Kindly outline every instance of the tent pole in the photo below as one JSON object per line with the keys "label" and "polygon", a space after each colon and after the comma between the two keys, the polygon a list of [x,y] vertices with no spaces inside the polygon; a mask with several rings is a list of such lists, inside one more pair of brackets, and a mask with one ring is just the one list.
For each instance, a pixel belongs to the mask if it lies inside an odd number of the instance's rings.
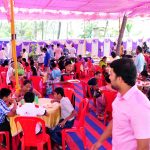
{"label": "tent pole", "polygon": [[17,91],[18,91],[20,87],[19,86],[18,68],[17,58],[16,51],[16,38],[15,29],[14,14],[14,0],[10,0],[10,4],[11,18],[10,22],[11,24],[11,40],[12,52],[12,56],[14,63],[15,69],[15,73],[16,87],[15,87]]}
{"label": "tent pole", "polygon": [[118,56],[120,52],[120,48],[123,37],[125,28],[127,22],[127,18],[126,14],[124,14],[122,22],[121,29],[119,31],[119,35],[117,45],[116,52]]}
{"label": "tent pole", "polygon": [[83,56],[86,56],[86,42],[85,29],[85,19],[84,22],[84,49]]}

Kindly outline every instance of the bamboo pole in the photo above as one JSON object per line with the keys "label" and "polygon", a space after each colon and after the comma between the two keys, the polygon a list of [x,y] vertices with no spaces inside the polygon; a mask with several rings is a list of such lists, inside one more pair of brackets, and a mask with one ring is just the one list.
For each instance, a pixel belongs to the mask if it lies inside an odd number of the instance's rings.
{"label": "bamboo pole", "polygon": [[15,69],[15,73],[16,87],[15,87],[17,91],[18,91],[20,87],[19,84],[18,69],[17,57],[16,52],[16,38],[15,29],[14,14],[14,0],[10,0],[10,9],[11,21],[10,19],[11,27],[11,40],[12,52],[12,56],[14,63]]}

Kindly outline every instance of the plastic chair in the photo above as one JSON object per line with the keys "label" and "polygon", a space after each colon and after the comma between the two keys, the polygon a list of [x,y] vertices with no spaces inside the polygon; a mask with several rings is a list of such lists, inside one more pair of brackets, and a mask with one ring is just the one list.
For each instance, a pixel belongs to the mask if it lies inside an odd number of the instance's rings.
{"label": "plastic chair", "polygon": [[64,92],[66,97],[68,97],[71,102],[71,103],[75,109],[75,97],[74,90],[71,88],[64,88]]}
{"label": "plastic chair", "polygon": [[79,109],[76,121],[74,124],[74,125],[75,126],[70,129],[63,129],[62,132],[62,149],[65,150],[65,143],[67,140],[67,133],[72,132],[74,132],[80,134],[84,145],[84,149],[86,149],[86,137],[84,127],[86,113],[87,111],[86,112],[89,102],[90,101],[86,98],[82,100],[79,105]]}
{"label": "plastic chair", "polygon": [[31,76],[30,78],[32,82],[33,86],[34,90],[35,89],[43,95],[43,78],[39,76]]}
{"label": "plastic chair", "polygon": [[4,135],[6,138],[6,148],[4,149],[9,150],[10,150],[10,141],[9,132],[7,131],[0,131],[0,137],[2,140]]}
{"label": "plastic chair", "polygon": [[[16,117],[15,119],[16,127],[17,125],[18,121],[21,126],[23,131],[23,137],[21,139],[22,146],[22,150],[25,150],[25,147],[31,147],[29,146],[36,147],[38,148],[38,150],[42,150],[44,149],[43,147],[46,142],[47,144],[48,150],[51,150],[50,138],[48,134],[46,134],[45,126],[45,122],[41,119],[36,117]],[[40,134],[36,135],[35,130],[37,123],[40,123],[42,128],[42,132]]]}
{"label": "plastic chair", "polygon": [[117,92],[108,90],[103,90],[102,92],[104,95],[106,103],[106,106],[104,114],[104,123],[105,125],[108,119],[111,120],[112,118],[112,104],[115,98],[116,98]]}
{"label": "plastic chair", "polygon": [[2,83],[5,85],[7,85],[6,80],[7,72],[4,72],[4,71],[0,73],[1,75]]}

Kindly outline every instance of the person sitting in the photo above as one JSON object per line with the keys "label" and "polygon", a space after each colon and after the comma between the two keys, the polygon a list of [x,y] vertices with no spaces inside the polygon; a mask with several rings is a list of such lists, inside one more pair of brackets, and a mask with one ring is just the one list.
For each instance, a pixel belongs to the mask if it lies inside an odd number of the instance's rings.
{"label": "person sitting", "polygon": [[[11,99],[11,90],[6,88],[2,88],[0,91],[0,131],[7,131],[9,132],[10,142],[10,147],[12,150],[11,144],[12,146],[11,141],[11,132],[10,125],[9,121],[7,117],[12,117],[16,115],[17,104],[15,100],[13,99]],[[6,139],[4,137],[3,143],[5,147],[6,144]],[[9,102],[10,103],[14,104],[11,106],[13,106],[10,110],[9,106]]]}
{"label": "person sitting", "polygon": [[65,63],[65,71],[61,76],[61,81],[65,81],[73,79],[74,75],[72,71],[72,64],[70,60],[67,60]]}
{"label": "person sitting", "polygon": [[99,88],[99,90],[100,94],[102,95],[97,98],[96,99],[96,113],[98,117],[98,119],[103,120],[104,118],[104,113],[106,104],[104,95],[102,93],[103,90],[114,91],[116,90],[112,89],[111,84],[111,82],[109,78],[109,74],[108,73],[105,77],[105,79],[106,85]]}
{"label": "person sitting", "polygon": [[102,69],[103,64],[104,65],[107,66],[106,59],[107,61],[107,57],[105,56],[100,60],[99,65]]}
{"label": "person sitting", "polygon": [[[34,103],[35,95],[33,92],[28,92],[26,93],[25,93],[24,97],[24,101],[25,103],[19,106],[16,111],[18,115],[23,116],[34,117],[46,115],[46,109],[38,105],[37,105]],[[35,133],[38,134],[41,132],[41,128],[40,124],[37,124],[36,126]]]}
{"label": "person sitting", "polygon": [[80,69],[84,68],[83,67],[82,62],[77,59],[75,59],[74,69],[75,69],[76,76],[77,80],[80,76],[81,75],[81,71],[84,71]]}
{"label": "person sitting", "polygon": [[17,97],[17,100],[18,102],[22,100],[26,92],[33,92],[37,97],[41,98],[42,96],[39,92],[32,87],[32,82],[29,80],[25,80],[22,87],[19,91],[15,92],[15,95],[13,96]]}
{"label": "person sitting", "polygon": [[61,107],[61,118],[58,125],[53,129],[50,129],[49,132],[51,138],[53,142],[54,142],[60,145],[62,144],[61,131],[66,128],[71,128],[73,126],[75,117],[76,116],[76,112],[69,99],[67,98],[69,97],[65,97],[64,93],[64,89],[61,87],[57,87],[56,89],[55,87],[54,94],[54,100],[51,102],[59,102]]}
{"label": "person sitting", "polygon": [[94,75],[95,76],[88,81],[88,85],[90,86],[91,93],[93,97],[98,97],[96,96],[97,92],[98,88],[99,90],[98,82],[101,76],[101,74],[98,70]]}
{"label": "person sitting", "polygon": [[150,81],[150,78],[147,71],[145,70],[144,70],[140,73],[141,77],[141,80],[144,81]]}
{"label": "person sitting", "polygon": [[51,73],[53,80],[57,80],[56,79],[60,80],[61,75],[61,71],[60,70],[57,66],[55,62],[51,64],[52,68],[52,72]]}

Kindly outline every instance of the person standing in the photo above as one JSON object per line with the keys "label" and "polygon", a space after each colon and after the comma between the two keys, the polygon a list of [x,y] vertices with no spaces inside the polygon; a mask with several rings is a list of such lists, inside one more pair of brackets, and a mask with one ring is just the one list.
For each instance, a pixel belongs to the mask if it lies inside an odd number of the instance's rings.
{"label": "person standing", "polygon": [[99,139],[91,148],[91,150],[98,150],[98,148],[102,146],[103,142],[109,137],[112,136],[112,150],[149,150],[150,148],[150,144],[149,146],[150,140],[150,103],[147,97],[139,90],[135,84],[136,82],[137,73],[136,68],[132,59],[126,58],[122,59],[120,59],[113,61],[110,65],[111,69],[110,74],[111,85],[114,89],[118,91],[118,92],[117,96],[112,105],[113,111],[112,116],[113,114],[113,119],[112,119],[104,132]]}
{"label": "person standing", "polygon": [[142,48],[139,46],[137,46],[136,52],[137,56],[135,58],[135,65],[138,73],[140,73],[144,70],[145,60],[145,59],[142,53]]}
{"label": "person standing", "polygon": [[63,52],[62,47],[61,49],[59,42],[57,45],[57,48],[54,49],[54,55],[56,60],[57,60],[62,56]]}
{"label": "person standing", "polygon": [[74,46],[74,44],[72,44],[70,50],[69,49],[70,57],[70,58],[74,58],[76,55],[76,50]]}
{"label": "person standing", "polygon": [[26,49],[23,49],[22,59],[23,58],[27,59],[26,60],[27,63],[28,61],[28,52],[27,54]]}

